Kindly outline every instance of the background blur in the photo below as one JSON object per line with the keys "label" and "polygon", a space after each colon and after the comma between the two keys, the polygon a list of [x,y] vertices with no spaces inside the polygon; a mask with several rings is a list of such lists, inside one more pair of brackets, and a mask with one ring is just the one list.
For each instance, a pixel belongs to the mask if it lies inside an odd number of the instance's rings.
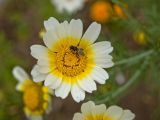
{"label": "background blur", "polygon": [[[29,73],[36,61],[30,56],[30,45],[38,43],[44,44],[38,33],[44,29],[43,22],[51,16],[56,17],[59,21],[68,20],[75,18],[82,18],[85,30],[93,20],[90,17],[89,12],[92,6],[97,0],[86,0],[85,5],[83,9],[74,14],[70,15],[67,13],[58,13],[56,9],[50,0],[0,0],[0,120],[22,120],[26,119],[25,115],[23,111],[22,94],[14,89],[17,82],[12,75],[12,68],[17,65],[24,67],[27,71]],[[93,100],[98,101],[110,95],[129,80],[136,71],[139,70],[141,65],[146,59],[145,57],[138,60],[134,59],[122,64],[124,59],[130,58],[153,49],[157,51],[159,50],[160,38],[160,0],[124,0],[123,2],[127,6],[123,13],[127,15],[124,19],[114,18],[107,22],[102,24],[102,31],[99,40],[110,40],[114,48],[113,54],[115,63],[117,63],[114,67],[108,70],[111,76],[105,85],[98,85],[98,90],[91,95],[87,95],[86,100]],[[149,58],[150,59],[146,68],[142,71],[140,73],[133,85],[126,90],[115,99],[110,99],[105,102],[107,106],[111,104],[116,104],[133,111],[136,115],[136,120],[160,120],[160,75],[159,77],[160,70],[159,55],[158,52]],[[53,111],[48,115],[44,116],[45,120],[71,120],[74,113],[80,111],[81,104],[75,103],[70,96],[66,100],[62,100],[53,96]],[[118,4],[117,0],[113,0],[112,2]],[[145,43],[138,41],[146,41]]]}

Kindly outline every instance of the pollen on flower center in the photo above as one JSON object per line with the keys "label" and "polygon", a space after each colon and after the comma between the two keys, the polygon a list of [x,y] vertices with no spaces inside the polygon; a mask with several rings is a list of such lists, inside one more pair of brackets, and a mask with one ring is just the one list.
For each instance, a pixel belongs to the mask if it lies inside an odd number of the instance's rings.
{"label": "pollen on flower center", "polygon": [[71,77],[73,77],[83,72],[84,72],[85,69],[87,64],[87,59],[86,55],[82,55],[77,52],[79,51],[72,51],[69,46],[67,49],[60,51],[56,53],[56,69],[64,75]]}
{"label": "pollen on flower center", "polygon": [[27,108],[31,110],[34,110],[40,107],[41,105],[42,100],[41,102],[42,99],[41,96],[41,92],[42,92],[40,88],[41,87],[35,84],[34,84],[32,85],[27,89],[24,91],[24,96],[23,97],[24,103]]}

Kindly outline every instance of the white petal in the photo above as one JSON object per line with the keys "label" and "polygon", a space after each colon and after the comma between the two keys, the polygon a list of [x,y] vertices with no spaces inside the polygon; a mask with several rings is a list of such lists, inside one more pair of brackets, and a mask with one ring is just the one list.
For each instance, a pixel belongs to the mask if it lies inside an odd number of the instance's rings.
{"label": "white petal", "polygon": [[135,114],[134,114],[129,110],[125,110],[124,109],[123,114],[120,119],[121,120],[133,120],[135,118]]}
{"label": "white petal", "polygon": [[93,115],[100,114],[104,114],[106,110],[106,108],[105,104],[100,104],[102,105],[96,105],[94,109],[93,108],[92,112]]}
{"label": "white petal", "polygon": [[45,73],[43,74],[51,72],[52,71],[49,66],[42,65],[44,66],[40,65],[37,65],[38,71],[41,73]]}
{"label": "white petal", "polygon": [[83,120],[83,115],[80,113],[75,113],[73,119],[74,120]]}
{"label": "white petal", "polygon": [[112,47],[110,42],[108,41],[103,41],[101,42],[97,42],[92,45],[93,49],[94,49],[95,53],[99,54],[99,53],[103,54],[101,53],[107,54],[111,53],[113,51],[113,47]]}
{"label": "white petal", "polygon": [[17,91],[23,91],[23,84],[21,83],[17,83],[16,88]]}
{"label": "white petal", "polygon": [[72,36],[74,38],[80,39],[82,37],[83,27],[82,21],[80,19],[76,20],[72,19],[70,23],[69,28],[70,36]]}
{"label": "white petal", "polygon": [[59,12],[61,13],[65,11],[66,12],[70,13],[74,13],[78,10],[82,8],[85,2],[84,0],[74,0],[70,1],[66,0],[52,0],[50,1],[54,4],[58,11]]}
{"label": "white petal", "polygon": [[67,21],[62,22],[64,23],[59,24],[55,30],[55,33],[59,39],[65,38],[69,36],[68,32],[69,34],[69,25]]}
{"label": "white petal", "polygon": [[108,73],[102,68],[101,67],[95,66],[90,76],[91,76],[92,79],[96,81],[100,84],[104,84],[105,82],[109,77]]}
{"label": "white petal", "polygon": [[90,101],[86,103],[84,103],[82,104],[81,109],[82,113],[85,114],[92,113],[92,111],[95,107],[95,106],[94,102]]}
{"label": "white petal", "polygon": [[63,82],[60,87],[58,87],[55,91],[55,95],[58,97],[62,97],[60,98],[65,99],[68,95],[70,91],[71,87],[71,85],[72,84],[68,83]]}
{"label": "white petal", "polygon": [[84,35],[83,35],[82,39],[88,40],[92,43],[94,43],[98,37],[100,33],[101,29],[101,25],[96,23],[97,22],[93,22],[88,28]]}
{"label": "white petal", "polygon": [[65,31],[65,32],[67,35],[68,37],[69,33],[69,25],[68,21],[65,21],[61,24],[63,24]]}
{"label": "white petal", "polygon": [[50,88],[55,89],[59,87],[62,81],[62,79],[57,77],[53,75],[51,74],[53,73],[49,74],[46,78],[44,84],[46,85],[44,86],[49,86]]}
{"label": "white petal", "polygon": [[[57,10],[59,13],[62,13],[63,12],[63,6],[61,5],[56,6],[57,7]],[[52,0],[53,1],[53,0]],[[55,1],[55,0],[54,1]]]}
{"label": "white petal", "polygon": [[28,116],[29,120],[43,120],[42,116]]}
{"label": "white petal", "polygon": [[97,89],[96,84],[90,77],[87,77],[82,80],[78,80],[78,83],[82,89],[90,93],[93,93],[91,92]]}
{"label": "white petal", "polygon": [[107,62],[111,62],[112,60],[112,56],[110,55],[104,54],[100,54],[99,52],[99,55],[95,55],[95,61],[96,63],[106,61]]}
{"label": "white petal", "polygon": [[46,30],[50,30],[53,29],[54,31],[55,27],[60,23],[57,21],[58,20],[53,17],[50,17],[48,20],[44,21],[44,25]]}
{"label": "white petal", "polygon": [[64,3],[62,4],[61,5],[62,2],[58,0],[51,0],[52,4],[56,7],[57,11],[61,13],[63,12]]}
{"label": "white petal", "polygon": [[108,54],[113,51],[113,47],[111,47],[111,43],[107,41],[102,41],[104,42],[98,42],[92,45],[94,51],[95,57],[95,61],[97,65],[103,68],[108,68],[113,66],[112,57],[112,56]]}
{"label": "white petal", "polygon": [[63,30],[63,35],[64,37],[68,37],[69,35],[69,25],[68,21],[63,21],[65,22],[61,23]]}
{"label": "white petal", "polygon": [[97,52],[93,55],[95,55],[95,61],[96,63],[100,63],[104,61],[107,62],[112,62],[113,57],[112,56],[107,54],[106,52],[105,54],[105,50],[104,52]]}
{"label": "white petal", "polygon": [[38,59],[37,62],[38,65],[41,66],[49,67],[50,66],[49,59],[43,60],[45,59]]}
{"label": "white petal", "polygon": [[[51,96],[49,96],[48,105],[48,107],[46,111],[46,114],[49,114],[52,110],[52,100]],[[49,93],[52,95],[53,95],[53,90],[49,89]],[[52,92],[50,92],[51,90]]]}
{"label": "white petal", "polygon": [[74,13],[78,10],[82,8],[83,4],[85,1],[83,0],[78,0],[68,1],[64,0],[65,2],[63,5],[63,9],[67,11],[69,13]]}
{"label": "white petal", "polygon": [[96,62],[97,66],[104,68],[109,68],[113,66],[115,64],[111,61],[100,61]]}
{"label": "white petal", "polygon": [[34,58],[39,59],[47,59],[48,57],[48,49],[45,47],[41,45],[33,45],[29,48],[31,49],[31,54]]}
{"label": "white petal", "polygon": [[120,118],[123,113],[123,109],[117,106],[112,106],[108,108],[105,114],[107,115],[105,116],[108,116],[112,118],[117,120],[120,119]]}
{"label": "white petal", "polygon": [[40,73],[38,70],[39,70],[39,69],[38,65],[35,65],[32,70],[31,72],[32,78],[33,76],[33,81],[36,82],[40,82],[45,80],[47,74]]}
{"label": "white petal", "polygon": [[35,76],[33,76],[33,81],[36,82],[40,82],[44,81],[47,75],[45,74],[40,73],[39,75]]}
{"label": "white petal", "polygon": [[[50,30],[46,32],[43,37],[43,41],[47,47],[48,47],[51,51],[56,41],[59,39],[55,31],[56,30]],[[55,50],[54,52],[56,52]]]}
{"label": "white petal", "polygon": [[85,94],[84,90],[82,90],[79,86],[75,84],[76,85],[72,85],[71,92],[73,98],[76,102],[80,102],[80,101],[84,100],[85,96]]}
{"label": "white petal", "polygon": [[14,76],[17,80],[21,82],[25,80],[30,79],[29,75],[24,71],[24,69],[19,66],[15,66],[17,67],[14,67],[12,72]]}

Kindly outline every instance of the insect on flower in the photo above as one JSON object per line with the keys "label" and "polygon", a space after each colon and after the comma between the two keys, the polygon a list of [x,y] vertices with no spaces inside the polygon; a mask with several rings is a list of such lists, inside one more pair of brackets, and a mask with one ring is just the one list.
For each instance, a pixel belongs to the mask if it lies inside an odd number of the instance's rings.
{"label": "insect on flower", "polygon": [[84,49],[83,48],[79,48],[76,46],[70,46],[70,50],[74,53],[78,55],[84,55],[85,53],[84,54]]}

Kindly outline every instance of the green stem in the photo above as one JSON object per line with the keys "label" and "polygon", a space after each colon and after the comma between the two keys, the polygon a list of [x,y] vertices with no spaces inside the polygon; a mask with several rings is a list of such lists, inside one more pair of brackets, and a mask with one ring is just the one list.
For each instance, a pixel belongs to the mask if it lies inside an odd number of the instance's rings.
{"label": "green stem", "polygon": [[117,65],[121,65],[122,64],[134,62],[143,58],[147,56],[148,56],[154,52],[154,50],[150,50],[145,52],[144,52],[133,57],[125,59],[115,63],[115,67]]}
{"label": "green stem", "polygon": [[116,98],[121,95],[130,88],[133,83],[135,83],[135,82],[139,76],[140,76],[142,72],[146,67],[148,64],[148,60],[149,59],[145,60],[143,64],[141,65],[140,69],[137,70],[134,74],[128,81],[128,82],[121,87],[116,90],[118,91],[116,91],[109,96],[107,95],[104,99],[100,100],[96,100],[95,103],[98,104],[105,103],[111,100]]}

